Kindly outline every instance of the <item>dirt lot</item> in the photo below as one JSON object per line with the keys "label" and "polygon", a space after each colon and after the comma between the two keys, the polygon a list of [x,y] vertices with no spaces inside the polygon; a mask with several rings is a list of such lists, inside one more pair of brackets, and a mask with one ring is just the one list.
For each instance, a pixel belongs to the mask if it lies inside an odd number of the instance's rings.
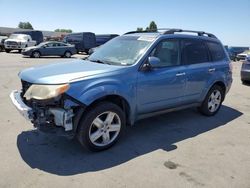
{"label": "dirt lot", "polygon": [[[12,89],[20,89],[20,82],[17,76],[18,72],[26,67],[58,61],[65,61],[69,59],[53,58],[44,58],[36,59],[24,58],[19,54],[14,53],[8,54],[0,52],[0,129],[0,187],[116,187],[220,187],[227,187],[243,188],[250,187],[250,86],[241,85],[239,74],[241,62],[234,63],[234,81],[230,92],[227,96],[223,106],[217,115],[209,118],[201,115],[194,109],[171,113],[142,121],[138,122],[136,126],[128,128],[122,140],[114,147],[107,151],[99,153],[91,153],[83,150],[76,141],[70,141],[64,138],[49,136],[33,130],[31,123],[24,120],[15,109],[8,96]],[[78,54],[78,58],[83,56]]]}

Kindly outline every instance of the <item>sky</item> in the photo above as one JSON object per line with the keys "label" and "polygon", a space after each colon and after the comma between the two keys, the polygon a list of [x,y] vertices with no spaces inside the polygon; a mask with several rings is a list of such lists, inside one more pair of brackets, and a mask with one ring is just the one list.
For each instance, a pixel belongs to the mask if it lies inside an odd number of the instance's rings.
{"label": "sky", "polygon": [[225,45],[234,46],[250,46],[250,0],[159,0],[68,0],[0,0],[0,7],[1,13],[0,22],[0,26],[5,27],[16,27],[20,21],[28,21],[33,25],[34,29],[41,30],[54,30],[58,28],[72,29],[75,32],[91,31],[97,34],[108,34],[113,33],[122,34],[126,32],[136,30],[137,27],[147,27],[151,21],[155,21],[159,28],[178,28],[194,30],[201,30],[215,34]]}

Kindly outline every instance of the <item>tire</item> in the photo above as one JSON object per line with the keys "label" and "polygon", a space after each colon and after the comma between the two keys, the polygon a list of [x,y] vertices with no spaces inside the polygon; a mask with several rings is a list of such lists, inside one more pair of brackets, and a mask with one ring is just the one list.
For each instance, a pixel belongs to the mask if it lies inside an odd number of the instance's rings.
{"label": "tire", "polygon": [[66,51],[64,54],[65,59],[66,58],[70,58],[72,55],[70,51]]}
{"label": "tire", "polygon": [[9,49],[5,49],[6,54],[7,53],[10,53],[11,50]]}
{"label": "tire", "polygon": [[22,50],[21,51],[19,48],[18,53],[21,53]]}
{"label": "tire", "polygon": [[250,81],[242,80],[241,80],[243,85],[249,85],[250,83]]}
{"label": "tire", "polygon": [[39,51],[35,51],[33,52],[32,53],[32,57],[35,58],[40,58],[41,55]]}
{"label": "tire", "polygon": [[[121,108],[113,103],[107,102],[101,102],[86,112],[84,116],[80,121],[78,128],[77,137],[82,146],[86,148],[91,151],[100,151],[108,149],[116,143],[124,131],[126,122],[125,121],[125,115]],[[108,117],[111,117],[110,121]]]}
{"label": "tire", "polygon": [[212,116],[216,114],[219,110],[221,106],[222,102],[224,98],[225,93],[222,88],[218,85],[214,85],[209,91],[206,96],[202,104],[198,109],[202,114],[208,116]]}

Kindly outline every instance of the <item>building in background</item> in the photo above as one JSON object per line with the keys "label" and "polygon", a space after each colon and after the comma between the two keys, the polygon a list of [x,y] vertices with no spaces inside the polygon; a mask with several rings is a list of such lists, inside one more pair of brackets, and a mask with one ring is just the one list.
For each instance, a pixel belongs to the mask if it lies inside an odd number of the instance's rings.
{"label": "building in background", "polygon": [[[63,39],[68,33],[59,32],[49,31],[42,31],[44,38],[45,41],[51,40],[62,41]],[[13,33],[15,32],[22,31],[29,31],[29,29],[12,28],[8,27],[0,27],[0,35],[3,36],[8,36]]]}

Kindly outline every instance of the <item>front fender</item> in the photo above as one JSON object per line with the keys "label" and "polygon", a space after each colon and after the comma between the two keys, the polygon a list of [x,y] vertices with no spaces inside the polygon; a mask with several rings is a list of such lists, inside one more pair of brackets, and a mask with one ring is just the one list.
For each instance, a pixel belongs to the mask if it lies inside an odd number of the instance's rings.
{"label": "front fender", "polygon": [[136,103],[136,79],[134,79],[132,75],[131,73],[131,77],[127,77],[130,75],[120,75],[119,79],[116,79],[116,75],[112,78],[93,79],[80,81],[79,82],[71,83],[70,89],[67,92],[68,96],[69,95],[80,102],[88,106],[94,102],[95,101],[106,96],[112,95],[116,95],[122,97],[127,102],[129,106],[131,111],[130,110],[131,116],[134,112]]}

